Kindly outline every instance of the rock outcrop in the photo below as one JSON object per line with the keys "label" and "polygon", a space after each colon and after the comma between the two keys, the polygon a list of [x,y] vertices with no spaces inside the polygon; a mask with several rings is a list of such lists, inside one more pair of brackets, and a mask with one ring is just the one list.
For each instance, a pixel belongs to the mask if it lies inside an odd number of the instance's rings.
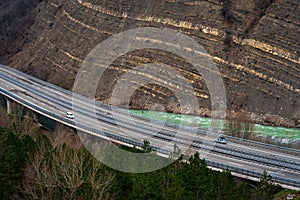
{"label": "rock outcrop", "polygon": [[[24,33],[23,44],[15,44],[19,50],[6,58],[6,64],[65,88],[71,89],[77,72],[82,62],[88,54],[95,46],[111,36],[133,28],[142,27],[150,27],[169,28],[188,35],[204,47],[211,56],[219,69],[226,87],[229,114],[241,112],[253,117],[249,121],[291,127],[299,127],[300,93],[300,13],[300,4],[298,0],[205,0],[201,1],[183,0],[116,0],[112,1],[78,0],[46,0],[41,2],[30,12],[36,12],[35,22]],[[118,79],[130,69],[134,73],[134,67],[146,63],[154,63],[170,65],[184,76],[194,88],[194,94],[198,97],[200,108],[193,111],[185,111],[189,114],[195,114],[205,116],[210,116],[211,103],[208,89],[200,75],[182,58],[169,52],[151,49],[138,50],[119,57],[105,73],[98,86],[96,98],[101,101],[109,103],[111,94]],[[180,112],[178,101],[170,89],[157,84],[141,85],[135,85],[137,90],[132,97],[130,105],[126,105],[121,100],[117,106],[150,109],[155,105],[160,104],[164,106],[165,110],[172,112]],[[172,82],[162,69],[163,81]],[[145,75],[149,75],[155,78],[159,76],[149,71]]]}

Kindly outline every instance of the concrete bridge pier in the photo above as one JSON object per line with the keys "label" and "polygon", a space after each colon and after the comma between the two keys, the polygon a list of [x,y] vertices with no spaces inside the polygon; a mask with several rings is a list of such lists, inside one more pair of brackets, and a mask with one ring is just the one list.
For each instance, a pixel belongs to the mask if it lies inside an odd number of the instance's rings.
{"label": "concrete bridge pier", "polygon": [[32,117],[34,122],[39,123],[39,121],[38,114],[34,112],[32,112]]}
{"label": "concrete bridge pier", "polygon": [[6,102],[7,106],[7,114],[12,114],[12,100],[8,99],[10,98],[5,97]]}

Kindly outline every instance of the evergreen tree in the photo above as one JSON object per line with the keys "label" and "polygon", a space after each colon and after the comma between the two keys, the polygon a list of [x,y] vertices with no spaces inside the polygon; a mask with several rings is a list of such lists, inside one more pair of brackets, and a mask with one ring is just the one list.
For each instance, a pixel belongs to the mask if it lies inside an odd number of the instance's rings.
{"label": "evergreen tree", "polygon": [[0,127],[0,187],[0,197],[3,199],[9,199],[13,194],[17,192],[16,188],[16,184],[20,181],[23,176],[23,170],[26,165],[26,163],[33,154],[35,148],[35,144],[33,140],[28,136],[22,136],[9,130]]}
{"label": "evergreen tree", "polygon": [[146,140],[144,140],[143,143],[143,147],[142,147],[144,152],[146,153],[150,153],[152,150],[150,146],[150,142]]}
{"label": "evergreen tree", "polygon": [[266,173],[268,172],[264,171],[260,179],[259,185],[258,186],[254,194],[255,194],[255,198],[259,200],[271,200],[274,198],[274,194],[276,190],[276,187],[273,181],[271,176]]}

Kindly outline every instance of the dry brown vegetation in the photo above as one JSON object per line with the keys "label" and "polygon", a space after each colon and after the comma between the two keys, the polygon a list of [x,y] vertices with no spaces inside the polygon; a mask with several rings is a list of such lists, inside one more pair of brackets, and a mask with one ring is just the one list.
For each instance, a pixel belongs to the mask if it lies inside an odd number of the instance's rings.
{"label": "dry brown vegetation", "polygon": [[7,114],[5,108],[1,106],[0,111],[0,126],[3,127],[7,127],[18,132],[23,135],[28,135],[33,136],[39,129],[40,131],[40,124],[37,123],[34,118],[34,113],[29,110],[26,109],[22,106],[18,104],[13,102],[12,104],[13,110],[11,114]]}
{"label": "dry brown vegetation", "polygon": [[[225,84],[227,94],[228,110],[236,113],[246,111],[250,114],[256,116],[251,118],[252,122],[273,125],[291,127],[299,127],[299,86],[299,22],[299,2],[292,0],[279,0],[221,1],[217,0],[203,1],[163,1],[158,0],[142,2],[138,0],[94,1],[90,0],[82,1],[52,0],[40,2],[37,7],[32,7],[31,11],[36,14],[33,25],[26,29],[28,33],[21,42],[16,44],[19,52],[6,55],[5,59],[8,65],[65,88],[71,89],[76,74],[82,62],[86,56],[95,46],[116,33],[138,27],[163,27],[172,29],[188,35],[204,47],[213,58],[220,71]],[[141,50],[124,55],[115,61],[100,81],[96,98],[101,101],[108,102],[116,82],[127,70],[144,63],[153,63],[170,65],[184,76],[193,87],[198,97],[200,108],[191,114],[210,116],[210,98],[205,83],[184,59],[170,53],[156,50]],[[150,102],[162,104],[167,111],[178,112],[178,103],[171,92],[167,89],[158,85],[142,86],[138,84],[134,86],[137,90],[129,106],[138,109],[142,108],[147,109],[153,105],[145,104],[145,99],[153,97]],[[3,55],[10,46],[5,44],[1,51]],[[118,106],[127,107],[121,101]],[[171,81],[166,75],[164,81]],[[157,76],[150,71],[148,75]]]}
{"label": "dry brown vegetation", "polygon": [[[24,179],[20,185],[20,190],[26,194],[31,199],[55,199],[59,197],[61,199],[86,199],[91,196],[91,199],[104,199],[108,197],[107,192],[115,175],[111,172],[105,172],[103,164],[91,156],[87,156],[87,152],[83,150],[78,150],[71,148],[67,145],[60,145],[54,148],[54,149],[48,146],[52,146],[46,138],[42,138],[37,141],[37,149],[32,160],[26,166]],[[92,188],[89,194],[78,194],[80,187],[84,187],[85,184]]]}

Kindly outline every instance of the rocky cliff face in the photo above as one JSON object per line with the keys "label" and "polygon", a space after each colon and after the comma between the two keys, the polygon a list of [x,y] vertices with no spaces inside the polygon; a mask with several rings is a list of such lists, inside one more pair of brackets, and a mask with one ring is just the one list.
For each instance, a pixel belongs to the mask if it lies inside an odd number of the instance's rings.
{"label": "rocky cliff face", "polygon": [[[169,28],[188,35],[201,44],[212,57],[220,71],[226,87],[228,105],[228,118],[234,118],[242,113],[248,120],[258,123],[295,127],[300,127],[300,62],[299,58],[300,34],[300,4],[298,0],[204,0],[200,1],[190,0],[115,0],[111,1],[81,0],[47,0],[36,3],[30,12],[35,14],[34,23],[22,34],[24,38],[14,44],[13,48],[20,49],[5,57],[8,65],[63,87],[71,89],[78,69],[88,53],[99,43],[115,34],[137,27],[152,27]],[[144,63],[154,63],[170,65],[184,76],[194,88],[195,93],[199,99],[200,109],[185,112],[205,116],[210,116],[210,98],[208,90],[201,76],[182,58],[169,52],[150,49],[146,49],[129,53],[118,58],[105,73],[98,86],[96,98],[101,101],[108,102],[117,80],[131,68],[134,73],[134,67]],[[170,89],[154,84],[143,86],[136,84],[137,90],[131,98],[130,108],[158,109],[160,103],[167,111],[178,112],[178,101]],[[0,49],[2,53],[12,47],[8,44]],[[119,106],[126,106],[123,101],[115,102]],[[145,75],[152,75],[150,71]],[[167,82],[172,81],[166,77]],[[157,78],[157,73],[152,76]]]}

